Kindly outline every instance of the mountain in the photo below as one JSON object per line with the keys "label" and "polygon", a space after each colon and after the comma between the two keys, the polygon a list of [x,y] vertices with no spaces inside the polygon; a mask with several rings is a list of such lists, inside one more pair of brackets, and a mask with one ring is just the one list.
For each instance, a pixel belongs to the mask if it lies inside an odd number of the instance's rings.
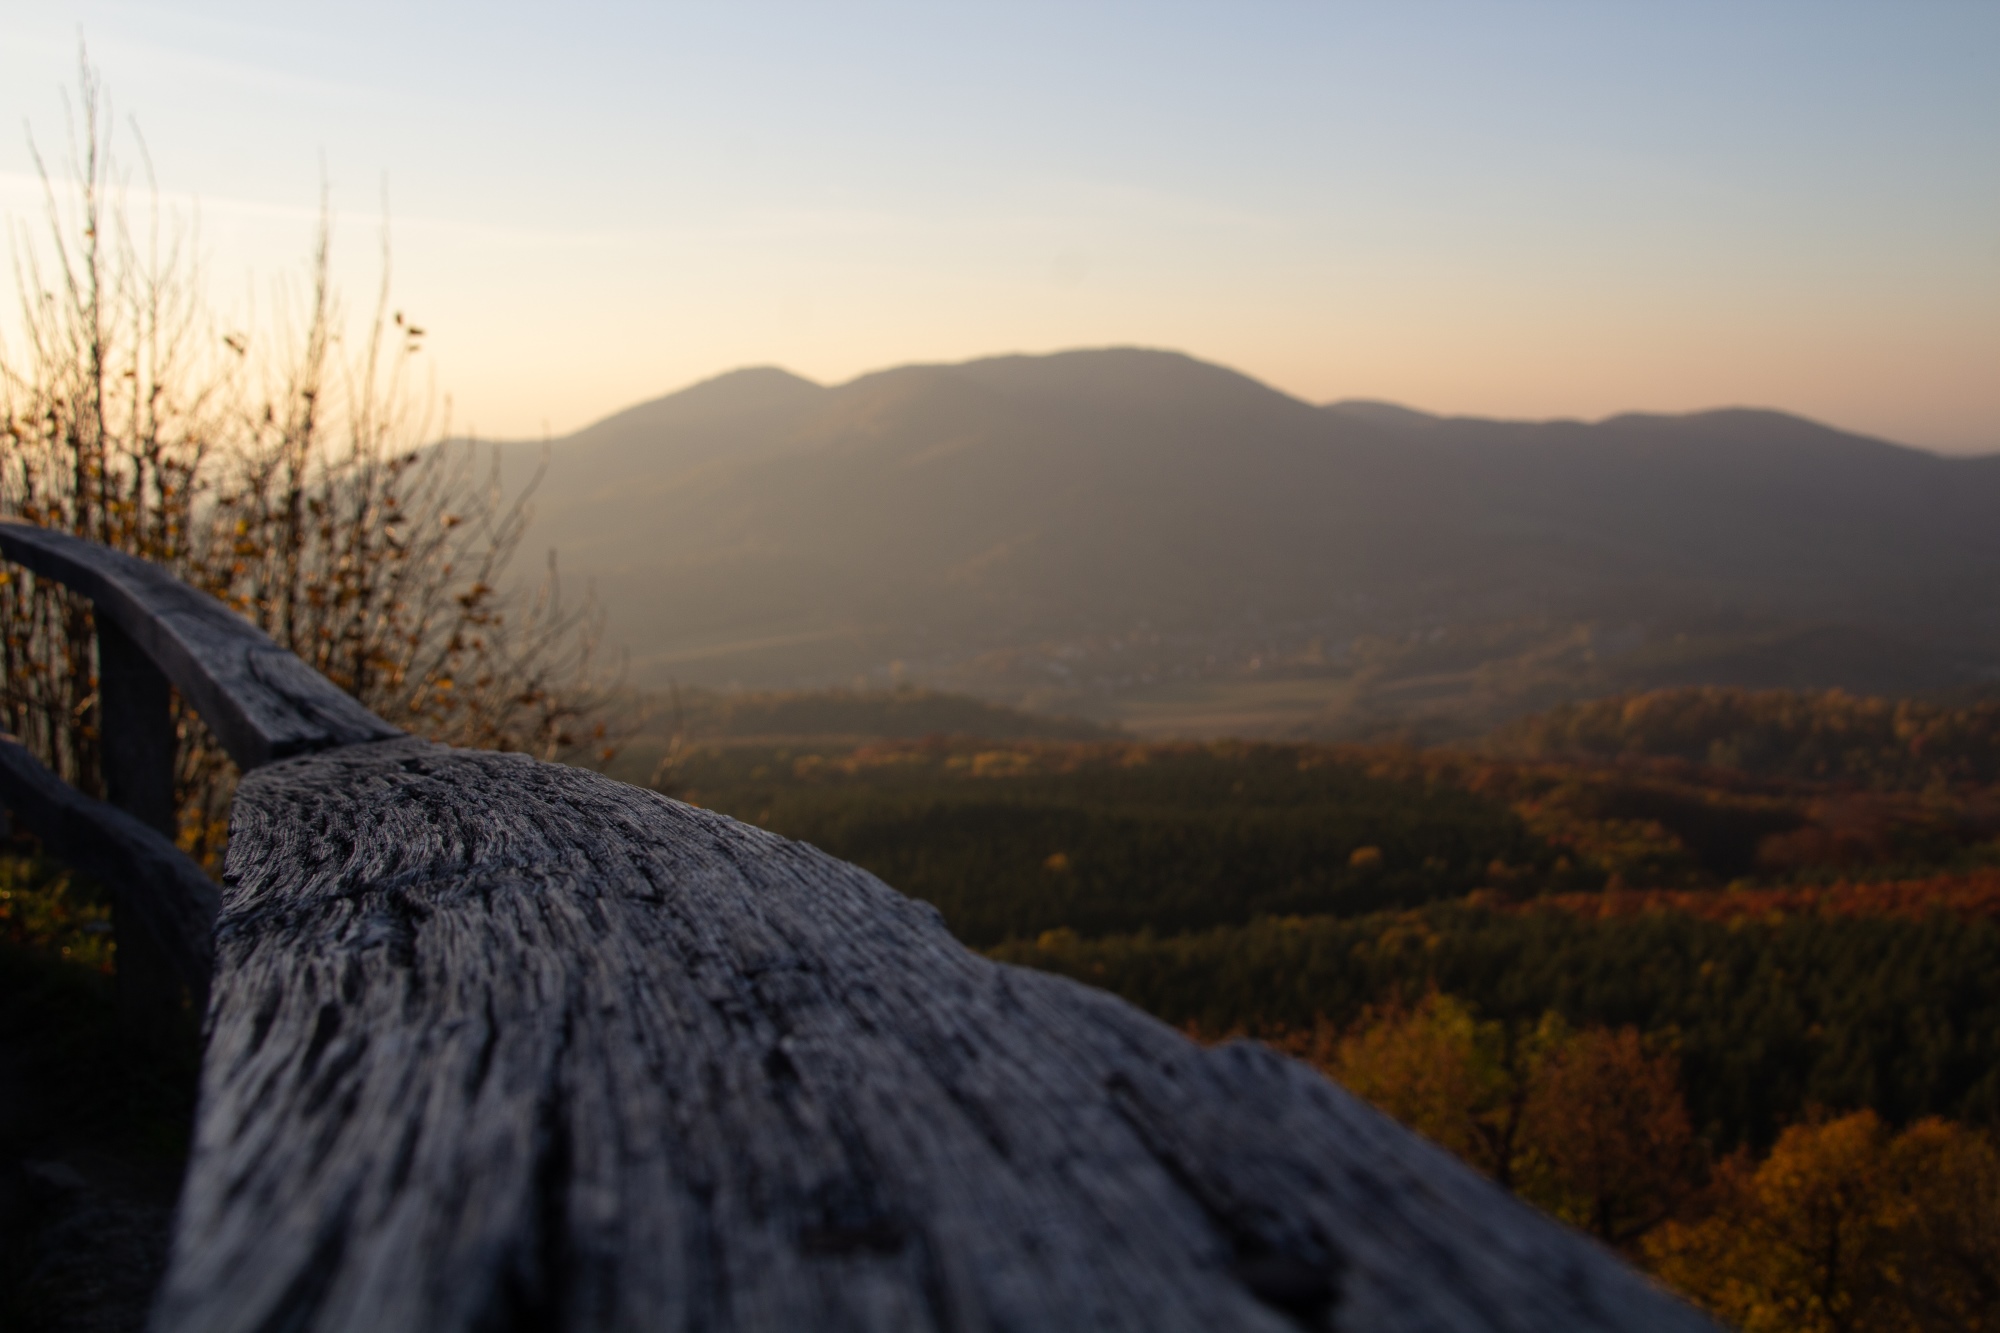
{"label": "mountain", "polygon": [[[2000,457],[1944,458],[1761,410],[1532,423],[1437,417],[1382,403],[1307,404],[1227,369],[1166,352],[1114,349],[897,368],[826,388],[773,368],[738,371],[619,414],[549,446],[529,546],[558,548],[566,572],[593,582],[637,680],[775,686],[905,678],[1162,729],[1338,734],[1429,719],[1449,729],[1598,690],[1693,682],[1917,689],[1980,680],[2000,657]],[[500,449],[508,478],[530,474],[543,448],[508,444]]]}

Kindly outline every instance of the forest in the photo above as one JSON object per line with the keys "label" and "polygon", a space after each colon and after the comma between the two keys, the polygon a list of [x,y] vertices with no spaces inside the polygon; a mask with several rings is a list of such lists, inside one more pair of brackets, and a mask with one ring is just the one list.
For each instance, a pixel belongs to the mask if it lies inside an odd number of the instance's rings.
{"label": "forest", "polygon": [[1536,1203],[1601,1236],[1742,1329],[1988,1328],[2000,1301],[2000,931],[2000,699],[1889,700],[1823,693],[1691,688],[1562,707],[1458,748],[908,736],[857,744],[800,728],[783,738],[711,733],[672,750],[640,743],[613,765],[674,794],[820,846],[937,905],[959,937],[999,958],[1109,989],[1202,1039],[1259,1038],[1312,1062]]}

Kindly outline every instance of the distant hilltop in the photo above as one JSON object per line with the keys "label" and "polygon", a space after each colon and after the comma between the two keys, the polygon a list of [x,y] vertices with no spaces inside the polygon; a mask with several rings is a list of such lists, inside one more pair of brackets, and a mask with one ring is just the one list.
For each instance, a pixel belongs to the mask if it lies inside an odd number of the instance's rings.
{"label": "distant hilltop", "polygon": [[[1566,699],[1657,685],[1835,686],[1889,693],[1973,683],[2000,673],[2000,456],[1946,458],[1760,409],[1533,423],[1440,417],[1377,401],[1309,405],[1228,369],[1170,352],[1122,348],[894,368],[828,388],[776,368],[743,369],[621,412],[550,446],[530,547],[557,547],[566,573],[593,583],[638,681],[774,687],[910,679],[1159,732],[1343,735],[1405,728],[1458,731]],[[508,477],[528,476],[544,446],[501,445]]]}

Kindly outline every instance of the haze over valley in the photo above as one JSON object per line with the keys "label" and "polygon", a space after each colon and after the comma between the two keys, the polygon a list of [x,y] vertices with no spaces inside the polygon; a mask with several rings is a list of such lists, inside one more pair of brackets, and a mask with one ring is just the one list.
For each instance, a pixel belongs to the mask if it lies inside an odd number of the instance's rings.
{"label": "haze over valley", "polygon": [[[2000,667],[2000,456],[1943,457],[1767,410],[1542,422],[1447,418],[1371,401],[1308,404],[1231,370],[1170,352],[1116,348],[895,368],[826,387],[775,368],[742,369],[632,408],[549,445],[525,553],[557,549],[566,580],[594,586],[634,684],[769,687],[919,683],[1167,735],[1458,736],[1563,700],[1660,685],[1724,684],[1908,692],[1977,684]],[[543,462],[542,444],[501,445],[505,479],[519,485]]]}

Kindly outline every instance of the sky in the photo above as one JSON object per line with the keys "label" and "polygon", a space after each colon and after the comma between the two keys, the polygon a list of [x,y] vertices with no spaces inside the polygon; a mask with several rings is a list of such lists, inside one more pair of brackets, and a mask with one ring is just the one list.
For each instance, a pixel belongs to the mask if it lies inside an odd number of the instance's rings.
{"label": "sky", "polygon": [[1284,0],[879,3],[280,3],[0,1],[0,207],[19,234],[41,218],[31,139],[60,171],[81,38],[125,126],[136,122],[167,210],[192,220],[215,301],[246,327],[266,318],[305,269],[323,182],[335,213],[334,263],[350,308],[366,309],[378,284],[385,211],[395,305],[428,331],[424,356],[458,429],[493,437],[559,436],[623,407],[739,366],[776,364],[825,383],[904,363],[1107,345],[1165,346],[1228,365],[1312,402],[1365,396],[1447,413],[1537,418],[1765,405],[1942,452],[2000,451],[2000,3],[1933,2]]}

